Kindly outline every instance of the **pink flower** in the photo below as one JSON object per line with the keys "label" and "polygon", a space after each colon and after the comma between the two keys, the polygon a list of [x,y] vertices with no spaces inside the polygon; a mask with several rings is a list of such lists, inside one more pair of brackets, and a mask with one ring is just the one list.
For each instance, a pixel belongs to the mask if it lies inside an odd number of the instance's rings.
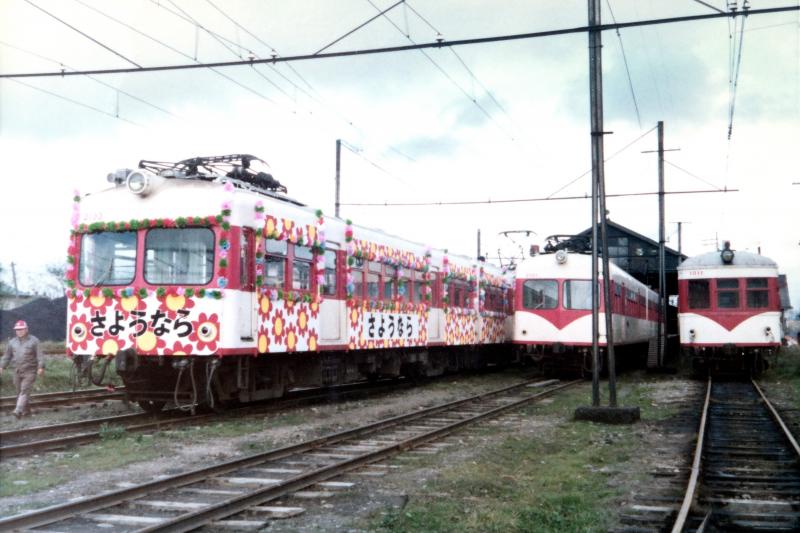
{"label": "pink flower", "polygon": [[224,190],[227,192],[233,192],[234,188],[233,183],[229,181],[226,181],[224,185]]}
{"label": "pink flower", "polygon": [[231,208],[231,202],[229,201],[223,201],[222,204],[222,209],[225,210],[230,210]]}

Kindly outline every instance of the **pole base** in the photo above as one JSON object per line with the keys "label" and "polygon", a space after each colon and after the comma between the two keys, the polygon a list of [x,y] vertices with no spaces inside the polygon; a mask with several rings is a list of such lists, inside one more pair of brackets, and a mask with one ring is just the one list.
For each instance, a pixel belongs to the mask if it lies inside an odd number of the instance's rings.
{"label": "pole base", "polygon": [[631,424],[640,420],[640,411],[639,407],[605,407],[581,406],[576,409],[574,415],[574,420],[579,421],[586,421],[597,422],[607,424]]}

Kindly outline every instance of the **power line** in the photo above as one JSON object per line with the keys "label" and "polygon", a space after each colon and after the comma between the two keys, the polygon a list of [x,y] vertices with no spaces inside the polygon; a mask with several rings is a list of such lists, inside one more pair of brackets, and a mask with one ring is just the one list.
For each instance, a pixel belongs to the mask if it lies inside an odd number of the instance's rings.
{"label": "power line", "polygon": [[62,19],[53,14],[29,0],[24,0],[30,5],[39,10],[88,39],[131,64],[140,68],[142,66],[135,62],[89,35],[86,33],[71,25]]}
{"label": "power line", "polygon": [[[629,67],[623,43],[620,31],[617,28],[616,32],[619,42],[630,90],[638,123],[640,130],[642,126],[639,108],[636,97],[633,85]],[[614,24],[616,22],[610,2],[610,0],[606,0],[610,15]]]}
{"label": "power line", "polygon": [[716,185],[700,177],[677,165],[665,159],[664,162],[675,168],[696,179],[710,186],[714,187],[718,190],[724,190]]}
{"label": "power line", "polygon": [[[362,149],[342,140],[341,144],[351,152],[361,158],[369,164],[377,169],[383,173],[404,184],[409,185],[406,181],[396,176],[379,165],[370,159],[363,155],[363,149]],[[339,205],[345,205],[344,203]]]}
{"label": "power line", "polygon": [[[624,151],[637,142],[653,131],[658,127],[656,126],[645,132],[624,146],[608,157],[604,159],[604,163],[609,161],[619,154]],[[591,169],[589,169],[563,186],[551,193],[547,198],[551,198],[555,195],[576,182],[590,173],[591,173]]]}
{"label": "power line", "polygon": [[733,80],[732,94],[730,104],[728,135],[728,139],[730,140],[732,133],[734,115],[736,98],[741,61],[744,30],[744,26],[749,8],[749,4],[748,0],[744,0],[743,9],[745,15],[742,19],[740,27],[740,32],[738,50]]}
{"label": "power line", "polygon": [[141,127],[141,125],[129,120],[114,114],[73,99],[67,97],[27,83],[16,79],[9,79],[14,82],[35,90],[63,100],[71,103],[94,111],[119,120]]}
{"label": "power line", "polygon": [[[341,203],[342,206],[383,207],[404,207],[437,206],[480,205],[484,205],[537,202],[567,200],[590,200],[592,195],[586,194],[584,195],[557,197],[544,197],[521,199],[482,200],[435,202],[423,202],[393,203],[389,202],[377,203]],[[662,194],[673,195],[713,193],[718,193],[739,192],[739,189],[728,189],[726,188],[721,190],[717,189],[711,190],[695,190],[667,191],[663,193],[655,192],[627,193],[607,194],[606,197],[626,197],[649,196]]]}
{"label": "power line", "polygon": [[398,0],[396,3],[385,9],[381,10],[373,4],[372,5],[378,9],[379,13],[369,19],[323,47],[313,55],[317,55],[361,29],[380,17],[384,16],[390,11],[400,4],[404,3],[405,0]]}
{"label": "power line", "polygon": [[[728,17],[737,17],[743,15],[737,12],[721,14],[716,13],[699,15],[694,15],[589,26],[584,26],[519,34],[509,34],[496,36],[433,42],[387,47],[363,49],[317,54],[309,54],[237,61],[229,61],[173,65],[164,65],[138,68],[98,69],[70,72],[43,72],[0,74],[0,78],[59,77],[92,74],[112,74],[196,69],[203,68],[217,68],[300,61],[392,53],[415,50],[503,42],[588,32],[589,31],[604,31],[634,27],[697,21]],[[772,8],[751,9],[747,15],[771,14],[794,11],[800,11],[800,6],[785,6]]]}
{"label": "power line", "polygon": [[[86,77],[97,83],[113,90],[130,98],[176,118],[181,119],[183,118],[171,112],[170,111],[130,93],[88,74]],[[0,41],[0,45],[8,47],[33,56],[49,62],[55,63],[74,71],[74,68],[57,60],[43,56],[39,54],[2,41]]]}

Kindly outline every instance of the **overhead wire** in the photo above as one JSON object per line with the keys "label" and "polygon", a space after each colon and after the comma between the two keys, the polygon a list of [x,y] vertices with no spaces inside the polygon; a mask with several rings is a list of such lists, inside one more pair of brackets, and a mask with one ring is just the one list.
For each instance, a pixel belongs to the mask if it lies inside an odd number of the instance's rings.
{"label": "overhead wire", "polygon": [[[642,127],[641,117],[638,104],[627,59],[624,46],[619,28],[615,30],[619,42],[624,64],[630,91],[634,107],[638,125],[641,130]],[[612,22],[617,23],[611,5],[610,0],[606,0],[610,15],[612,19]]]}
{"label": "overhead wire", "polygon": [[745,0],[743,6],[743,10],[745,14],[741,21],[739,32],[739,40],[735,68],[733,75],[733,80],[732,93],[730,102],[729,115],[728,138],[730,140],[732,134],[736,100],[741,63],[743,44],[744,28],[747,16],[747,12],[749,9],[749,5],[747,0]]}
{"label": "overhead wire", "polygon": [[379,9],[379,13],[357,26],[315,52],[313,55],[317,55],[351,35],[368,25],[375,20],[381,17],[399,5],[405,2],[405,0],[399,0],[389,7],[383,10]]}
{"label": "overhead wire", "polygon": [[9,80],[32,89],[71,103],[94,111],[102,114],[131,124],[135,126],[141,127],[141,125],[130,120],[85,103],[48,90],[40,87],[35,86],[17,79],[11,79]]}
{"label": "overhead wire", "polygon": [[[132,99],[173,117],[183,119],[172,112],[133,94],[108,83],[92,75],[86,75],[87,78],[99,84],[111,89]],[[76,69],[60,61],[44,56],[32,51],[1,41],[0,45],[8,47],[33,56],[46,61],[54,63],[72,70]]]}
{"label": "overhead wire", "polygon": [[665,159],[664,162],[669,165],[694,178],[706,184],[719,190],[723,190],[723,188],[709,181],[704,179],[685,169]]}
{"label": "overhead wire", "polygon": [[50,12],[41,7],[30,0],[24,0],[25,2],[49,16],[98,45],[117,56],[129,63],[137,67],[141,68],[141,65],[128,58],[110,47],[99,41],[91,36]]}
{"label": "overhead wire", "polygon": [[[604,158],[604,163],[609,161],[627,149],[650,133],[657,129],[658,125],[654,127],[638,136],[638,137],[631,141],[608,157]],[[546,197],[550,198],[591,173],[592,169],[591,168],[570,181]]]}
{"label": "overhead wire", "polygon": [[360,148],[346,141],[341,140],[341,144],[351,152],[365,161],[372,166],[388,176],[406,185],[410,185],[407,181],[400,178],[382,167],[363,154],[363,149]]}

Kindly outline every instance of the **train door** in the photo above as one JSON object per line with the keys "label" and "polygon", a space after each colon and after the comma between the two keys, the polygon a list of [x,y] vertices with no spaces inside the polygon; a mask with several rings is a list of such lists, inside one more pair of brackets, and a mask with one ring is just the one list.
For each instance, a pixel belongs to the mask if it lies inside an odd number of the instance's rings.
{"label": "train door", "polygon": [[254,325],[256,324],[257,302],[257,296],[254,289],[255,273],[254,246],[254,233],[252,228],[243,228],[240,234],[239,275],[241,290],[238,309],[240,339],[244,341],[252,341],[255,337]]}
{"label": "train door", "polygon": [[441,282],[437,267],[432,267],[430,273],[432,277],[431,289],[432,291],[431,305],[429,309],[427,326],[429,343],[443,342],[443,312],[441,306],[442,297],[441,292]]}
{"label": "train door", "polygon": [[320,340],[322,344],[335,345],[346,345],[346,302],[342,295],[345,289],[342,285],[345,277],[337,274],[345,271],[345,258],[343,254],[338,253],[339,244],[328,241],[324,255],[325,265],[324,283],[321,289],[322,301],[320,305]]}

